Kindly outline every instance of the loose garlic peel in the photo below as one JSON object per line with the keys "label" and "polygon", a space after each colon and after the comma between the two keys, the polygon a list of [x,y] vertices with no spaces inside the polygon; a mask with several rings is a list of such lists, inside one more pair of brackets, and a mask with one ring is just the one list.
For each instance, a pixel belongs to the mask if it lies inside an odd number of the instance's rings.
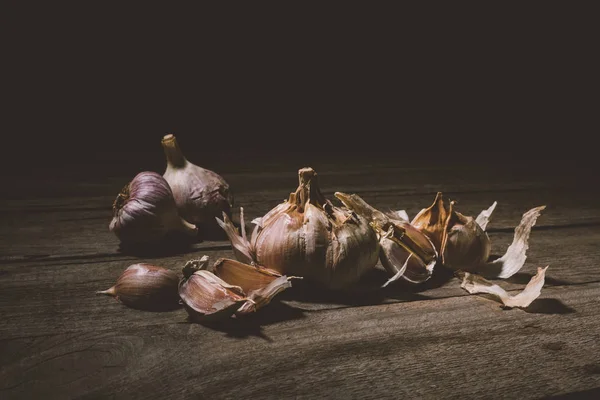
{"label": "loose garlic peel", "polygon": [[402,278],[412,283],[421,283],[427,281],[431,276],[438,257],[438,254],[431,240],[424,234],[403,219],[395,218],[393,214],[386,214],[374,208],[357,195],[336,192],[335,196],[349,209],[369,220],[372,228],[378,234],[380,247],[380,259],[382,264],[391,277],[384,285],[385,286],[398,279]]}
{"label": "loose garlic peel", "polygon": [[[183,268],[184,279],[179,284],[179,295],[191,319],[201,321],[212,321],[227,318],[234,315],[239,316],[254,312],[270,303],[273,297],[282,291],[290,287],[292,277],[283,276],[268,270],[226,259],[219,259],[213,267],[214,273],[208,270],[208,257],[205,256],[198,260],[190,260]],[[228,283],[222,278],[228,278]]]}
{"label": "loose garlic peel", "polygon": [[[256,220],[256,226],[249,240],[242,229],[241,235],[227,216],[223,214],[223,220],[216,219],[230,239],[236,258],[240,261],[264,266],[283,274],[303,277],[331,289],[342,289],[355,283],[368,270],[376,265],[379,252],[379,242],[375,231],[370,227],[367,219],[349,210],[335,206],[323,196],[319,189],[316,172],[311,168],[303,168],[298,171],[299,183],[297,190],[289,195],[289,199],[275,207],[261,218]],[[243,209],[240,216],[241,224],[244,227]]]}
{"label": "loose garlic peel", "polygon": [[529,306],[533,301],[539,297],[545,280],[545,273],[548,267],[547,265],[545,268],[538,267],[537,273],[520,293],[512,296],[499,286],[487,280],[480,276],[466,272],[464,275],[461,287],[471,294],[484,293],[491,294],[497,297],[505,306],[510,308],[519,307],[524,308]]}

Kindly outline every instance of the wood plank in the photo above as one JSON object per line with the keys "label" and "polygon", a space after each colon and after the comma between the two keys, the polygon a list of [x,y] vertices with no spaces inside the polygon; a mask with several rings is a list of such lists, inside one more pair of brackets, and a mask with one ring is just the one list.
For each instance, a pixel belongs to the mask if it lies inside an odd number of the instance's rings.
{"label": "wood plank", "polygon": [[[600,282],[578,286],[548,288],[529,310],[502,310],[496,303],[477,295],[434,300],[300,313],[282,304],[274,303],[253,318],[213,328],[181,321],[164,324],[162,313],[144,313],[144,318],[156,322],[153,326],[106,320],[101,328],[89,326],[84,319],[78,332],[66,332],[0,340],[3,356],[0,360],[0,396],[4,399],[29,398],[125,398],[155,396],[174,398],[290,398],[294,397],[315,398],[506,398],[533,399],[600,388],[599,311]],[[130,310],[121,310],[125,314],[135,314]]]}
{"label": "wood plank", "polygon": [[[178,323],[185,317],[185,313],[164,313],[150,320],[142,313],[132,313],[108,297],[94,295],[95,291],[109,288],[126,267],[133,263],[143,261],[171,269],[179,273],[186,261],[207,254],[214,260],[220,257],[234,258],[232,250],[214,250],[159,258],[117,258],[104,260],[36,262],[3,265],[0,269],[0,307],[3,317],[3,323],[0,327],[0,337],[13,337],[22,335],[51,334],[84,330],[90,327],[101,327],[113,320],[120,320],[124,324],[135,324]],[[551,265],[547,273],[546,288],[553,286],[574,285],[600,281],[600,270],[596,267],[600,254],[600,227],[539,230],[532,235],[528,260],[522,271],[505,281],[499,281],[500,285],[510,290],[523,288],[538,266]],[[290,306],[302,310],[313,310],[356,307],[360,306],[434,299],[468,295],[459,286],[459,281],[440,268],[431,280],[421,285],[399,282],[383,290],[378,289],[387,279],[385,272],[379,267],[365,276],[356,289],[343,293],[321,291],[300,282],[295,283],[293,288],[281,294],[281,300]],[[508,246],[512,238],[511,233],[499,232],[491,235],[494,251],[502,251]]]}
{"label": "wood plank", "polygon": [[[40,203],[24,209],[8,208],[0,211],[4,223],[0,225],[0,260],[13,260],[50,257],[89,257],[95,255],[118,255],[118,240],[107,228],[113,214],[110,209],[113,200],[112,196],[91,197],[84,202],[71,198],[68,203]],[[462,193],[456,192],[446,192],[447,197],[457,201],[458,210],[468,215],[476,215],[497,200],[498,204],[489,226],[490,230],[505,229],[511,230],[520,220],[523,213],[533,207],[543,204],[547,205],[535,228],[555,226],[600,224],[600,206],[595,195],[586,189],[565,192],[560,188],[537,190]],[[404,208],[412,216],[431,203],[435,193],[407,195],[397,189],[383,192],[369,191],[361,193],[366,201],[383,210]],[[238,196],[238,204],[243,205],[247,221],[263,215],[273,207],[281,202],[286,192],[282,189],[278,194],[260,192]],[[227,246],[228,242],[207,242],[193,246],[198,249],[204,247]]]}

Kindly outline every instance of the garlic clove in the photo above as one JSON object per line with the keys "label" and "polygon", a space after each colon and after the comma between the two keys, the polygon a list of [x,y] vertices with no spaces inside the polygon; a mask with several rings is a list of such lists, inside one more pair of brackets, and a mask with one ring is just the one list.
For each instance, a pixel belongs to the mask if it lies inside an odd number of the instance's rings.
{"label": "garlic clove", "polygon": [[[380,259],[385,269],[392,277],[392,281],[401,277],[413,283],[420,283],[428,280],[431,276],[438,257],[436,249],[432,242],[426,235],[404,220],[394,218],[379,211],[368,204],[359,195],[336,192],[335,195],[346,207],[371,220],[371,226],[380,236]],[[399,273],[404,267],[404,273]]]}
{"label": "garlic clove", "polygon": [[211,271],[217,276],[230,284],[241,287],[246,294],[256,290],[262,289],[283,275],[275,271],[262,267],[250,265],[234,260],[223,258],[219,258],[214,264]]}
{"label": "garlic clove", "polygon": [[478,273],[489,278],[500,278],[505,279],[510,277],[519,271],[523,266],[527,258],[526,252],[529,247],[528,241],[532,229],[541,213],[547,206],[540,206],[532,209],[523,214],[521,221],[514,231],[513,241],[503,256],[493,261],[481,265],[477,270]]}
{"label": "garlic clove", "polygon": [[163,310],[172,309],[178,306],[179,297],[178,290],[179,278],[176,273],[165,268],[147,264],[142,263],[129,266],[119,277],[114,286],[106,290],[97,292],[99,294],[106,294],[117,298],[121,303],[132,308],[148,310]]}
{"label": "garlic clove", "polygon": [[465,216],[453,210],[454,202],[450,202],[450,214],[442,244],[441,251],[443,265],[451,269],[456,270],[474,271],[486,262],[489,257],[491,250],[491,242],[488,235],[472,217]]}
{"label": "garlic clove", "polygon": [[243,304],[237,312],[236,315],[242,315],[254,312],[267,305],[268,305],[275,296],[284,290],[292,286],[290,281],[293,279],[297,279],[297,277],[280,276],[265,286],[254,290],[249,293],[249,301]]}
{"label": "garlic clove", "polygon": [[152,172],[141,172],[135,176],[133,180],[126,185],[113,203],[113,216],[109,228],[123,243],[150,243],[159,241],[165,238],[168,234],[181,232],[191,238],[197,237],[197,228],[180,217],[176,207],[172,192],[166,180],[159,174]]}
{"label": "garlic clove", "polygon": [[213,171],[198,166],[188,161],[184,156],[174,135],[168,134],[163,137],[161,142],[167,161],[167,166],[163,176],[170,186],[172,190],[175,202],[181,216],[185,219],[200,226],[205,233],[212,235],[218,228],[214,219],[224,213],[230,216],[233,203],[233,196],[228,184],[220,175]]}
{"label": "garlic clove", "polygon": [[188,262],[184,268],[184,276],[179,285],[179,295],[187,312],[192,320],[201,321],[208,321],[222,319],[232,316],[248,299],[241,287],[229,284],[209,271],[202,269],[193,271],[190,267]]}
{"label": "garlic clove", "polygon": [[498,285],[494,284],[475,274],[465,273],[460,286],[471,294],[484,293],[495,295],[506,307],[512,308],[516,307],[525,308],[529,306],[533,301],[539,297],[545,281],[545,273],[548,267],[547,265],[545,268],[538,267],[537,272],[526,286],[523,291],[513,296],[508,293]]}

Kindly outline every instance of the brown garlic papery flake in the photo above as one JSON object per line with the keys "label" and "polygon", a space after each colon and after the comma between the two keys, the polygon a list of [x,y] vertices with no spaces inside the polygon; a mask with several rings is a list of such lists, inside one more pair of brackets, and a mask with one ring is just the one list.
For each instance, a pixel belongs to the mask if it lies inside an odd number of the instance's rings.
{"label": "brown garlic papery flake", "polygon": [[[291,286],[290,278],[265,269],[252,266],[227,259],[219,259],[213,268],[217,275],[207,269],[208,257],[204,255],[203,259],[189,261],[183,268],[184,279],[180,282],[179,294],[186,309],[192,320],[201,321],[212,321],[227,318],[233,315],[242,315],[254,312],[268,304],[275,295]],[[221,276],[229,279],[231,283],[226,282]]]}
{"label": "brown garlic papery flake", "polygon": [[143,264],[133,264],[126,269],[117,280],[114,286],[104,291],[96,292],[99,294],[104,294],[116,297],[122,303],[133,308],[149,310],[163,310],[177,308],[179,300],[178,290],[179,278],[176,273],[165,268],[141,263]]}
{"label": "brown garlic papery flake", "polygon": [[366,219],[347,209],[334,206],[322,194],[319,189],[316,172],[311,168],[303,168],[298,171],[299,185],[296,191],[290,194],[289,199],[274,208],[261,218],[255,220],[257,224],[249,240],[246,236],[242,213],[241,218],[242,232],[241,236],[228,217],[224,215],[224,221],[218,220],[230,239],[237,258],[242,262],[258,264],[284,274],[303,277],[331,289],[341,289],[356,283],[364,273],[376,265],[379,251],[378,237]]}
{"label": "brown garlic papery flake", "polygon": [[145,243],[159,241],[171,232],[181,232],[193,238],[197,235],[196,227],[184,220],[179,216],[172,192],[166,180],[160,175],[154,172],[141,172],[127,185],[117,197],[113,205],[113,218],[108,228],[123,242],[132,243]]}
{"label": "brown garlic papery flake", "polygon": [[347,207],[370,221],[371,225],[378,234],[380,243],[380,259],[384,267],[391,277],[386,285],[400,278],[413,283],[420,283],[429,279],[432,275],[438,256],[436,249],[428,237],[410,224],[401,216],[393,214],[386,214],[374,208],[357,195],[336,192],[335,196]]}
{"label": "brown garlic papery flake", "polygon": [[220,217],[224,212],[230,215],[233,202],[233,196],[227,183],[221,176],[210,170],[202,168],[189,162],[182,153],[174,135],[168,134],[163,137],[162,144],[166,156],[167,164],[166,170],[163,176],[171,187],[175,201],[181,216],[192,223],[219,229],[215,221],[215,217]]}

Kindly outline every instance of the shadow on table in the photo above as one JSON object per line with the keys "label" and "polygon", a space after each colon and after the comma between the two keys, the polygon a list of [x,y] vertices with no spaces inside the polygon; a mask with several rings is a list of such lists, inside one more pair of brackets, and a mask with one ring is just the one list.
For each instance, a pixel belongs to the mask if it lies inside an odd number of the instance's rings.
{"label": "shadow on table", "polygon": [[542,299],[537,299],[531,303],[528,307],[524,308],[523,311],[534,314],[566,314],[575,313],[576,310],[563,303],[563,302],[557,299],[551,298],[546,298]]}
{"label": "shadow on table", "polygon": [[251,336],[259,337],[269,342],[273,341],[263,331],[263,327],[280,322],[305,318],[304,312],[301,310],[275,300],[268,305],[254,313],[238,317],[214,321],[195,322],[189,321],[192,323],[197,323],[211,329],[226,333],[228,337],[239,338],[245,338]]}

